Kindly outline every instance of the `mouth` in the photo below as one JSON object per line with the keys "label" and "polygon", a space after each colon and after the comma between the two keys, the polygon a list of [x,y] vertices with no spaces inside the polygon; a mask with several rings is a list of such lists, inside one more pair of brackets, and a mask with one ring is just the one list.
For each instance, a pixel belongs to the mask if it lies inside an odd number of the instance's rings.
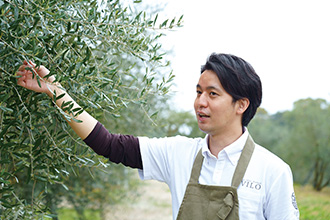
{"label": "mouth", "polygon": [[198,121],[202,122],[203,121],[207,119],[208,118],[210,118],[210,116],[202,112],[197,112]]}

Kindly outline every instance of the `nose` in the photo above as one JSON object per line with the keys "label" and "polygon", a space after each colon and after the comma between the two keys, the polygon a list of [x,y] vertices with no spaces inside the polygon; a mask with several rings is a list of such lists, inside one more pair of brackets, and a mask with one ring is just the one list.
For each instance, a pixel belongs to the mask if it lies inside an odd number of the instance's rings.
{"label": "nose", "polygon": [[202,93],[198,95],[197,96],[195,102],[196,106],[198,109],[201,108],[206,108],[208,104],[207,96],[205,92]]}

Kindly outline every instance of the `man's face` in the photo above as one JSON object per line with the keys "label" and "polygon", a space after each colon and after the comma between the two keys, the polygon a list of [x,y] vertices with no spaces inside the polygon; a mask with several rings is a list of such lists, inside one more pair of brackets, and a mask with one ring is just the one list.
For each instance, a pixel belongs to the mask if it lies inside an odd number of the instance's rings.
{"label": "man's face", "polygon": [[210,70],[205,70],[201,75],[199,81],[197,85],[197,96],[194,103],[194,107],[198,123],[199,128],[204,132],[210,135],[214,135],[223,134],[229,132],[233,129],[237,128],[237,126],[241,126],[241,116],[237,112],[238,106],[238,102],[233,103],[232,96],[227,93],[222,86],[219,79],[216,74],[216,73]]}

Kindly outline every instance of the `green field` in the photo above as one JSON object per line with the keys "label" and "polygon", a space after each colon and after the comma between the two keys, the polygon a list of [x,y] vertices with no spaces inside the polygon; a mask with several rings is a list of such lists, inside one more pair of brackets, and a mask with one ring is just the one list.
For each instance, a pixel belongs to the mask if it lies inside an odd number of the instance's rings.
{"label": "green field", "polygon": [[300,220],[326,220],[330,219],[330,188],[325,188],[320,192],[313,190],[311,186],[297,186],[299,185],[295,186],[295,192],[297,199],[299,209],[300,213]]}
{"label": "green field", "polygon": [[[58,219],[61,220],[79,220],[79,218],[77,214],[74,210],[75,209],[65,208],[60,208],[58,212]],[[89,210],[85,210],[85,215],[86,219],[98,220],[102,220],[100,218],[99,212],[95,210],[87,209]]]}

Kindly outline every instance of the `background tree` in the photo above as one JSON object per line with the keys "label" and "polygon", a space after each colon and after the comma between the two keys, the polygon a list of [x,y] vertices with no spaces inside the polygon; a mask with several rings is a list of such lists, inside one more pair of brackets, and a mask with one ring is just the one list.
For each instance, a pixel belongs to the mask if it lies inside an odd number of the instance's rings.
{"label": "background tree", "polygon": [[264,147],[277,154],[280,152],[279,148],[283,141],[287,138],[288,132],[288,127],[286,121],[282,118],[283,113],[278,112],[278,113],[271,115],[263,108],[259,108],[255,116],[248,126],[249,131],[256,142]]}
{"label": "background tree", "polygon": [[179,135],[191,137],[195,138],[196,137],[205,137],[206,134],[204,133],[199,129],[195,115],[189,111],[181,111],[169,108],[160,116],[158,117],[163,118],[159,121],[164,123],[160,124],[161,129],[162,128],[164,136],[174,136]]}
{"label": "background tree", "polygon": [[302,184],[311,183],[315,190],[319,191],[330,184],[330,127],[328,122],[330,118],[330,110],[329,103],[322,99],[312,99],[302,99],[295,102],[294,107],[292,111],[279,112],[273,115],[269,115],[265,110],[259,109],[255,117],[251,122],[249,129],[256,142],[262,145],[278,155],[290,165],[292,169],[295,182]]}
{"label": "background tree", "polygon": [[[72,133],[64,119],[74,120],[58,107],[43,94],[34,93],[16,86],[15,72],[24,60],[33,60],[39,65],[45,65],[81,106],[98,118],[105,114],[113,119],[118,118],[122,109],[133,103],[141,105],[148,110],[147,99],[152,95],[166,94],[172,75],[168,74],[158,77],[155,70],[168,65],[157,39],[163,35],[154,30],[180,26],[181,19],[166,20],[158,25],[157,15],[151,17],[144,13],[130,13],[129,8],[123,8],[118,1],[107,1],[100,4],[96,1],[79,0],[65,1],[30,1],[14,0],[12,1],[0,1],[0,141],[0,164],[1,168],[0,179],[0,213],[3,218],[36,219],[46,216],[55,217],[59,197],[52,197],[59,191],[56,187],[61,185],[64,190],[72,189],[66,181],[75,173],[79,177],[78,169],[85,168],[92,170],[104,166],[107,162],[104,158],[98,157]],[[71,103],[67,103],[63,108],[79,114],[80,109],[72,109]],[[115,170],[108,170],[109,175],[114,175]],[[148,118],[150,111],[144,111]],[[43,79],[35,75],[39,81]],[[123,185],[119,180],[116,184]],[[138,62],[140,67],[135,68]]]}
{"label": "background tree", "polygon": [[286,113],[285,118],[288,123],[289,129],[289,136],[282,148],[282,152],[286,152],[284,158],[288,160],[292,166],[292,168],[296,174],[298,182],[303,183],[311,182],[314,188],[318,191],[330,184],[330,127],[329,123],[330,117],[330,105],[323,99],[312,99],[303,99],[295,102],[293,111]]}

